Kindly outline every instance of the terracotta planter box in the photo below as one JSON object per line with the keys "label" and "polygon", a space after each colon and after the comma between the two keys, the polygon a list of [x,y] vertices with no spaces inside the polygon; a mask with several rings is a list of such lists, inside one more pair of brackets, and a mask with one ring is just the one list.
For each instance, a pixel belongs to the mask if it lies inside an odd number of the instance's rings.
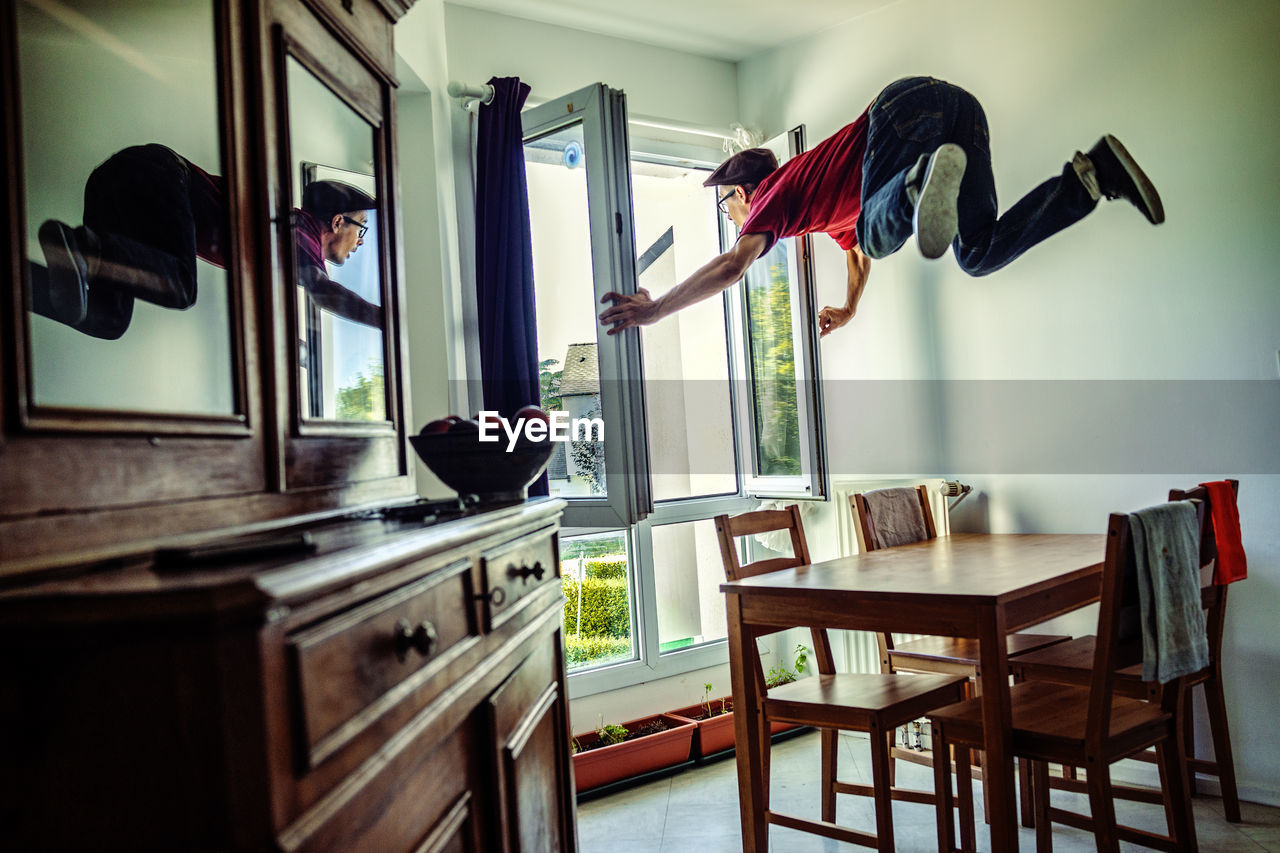
{"label": "terracotta planter box", "polygon": [[[623,723],[628,730],[640,728],[660,718],[672,727],[665,731],[616,744],[574,754],[573,759],[576,792],[587,791],[607,784],[687,762],[690,758],[693,736],[697,726],[689,720],[669,714],[658,714]],[[576,736],[577,743],[584,747],[599,740],[593,731]]]}
{"label": "terracotta planter box", "polygon": [[[727,713],[717,715],[708,719],[695,719],[706,712],[705,705],[701,703],[669,712],[672,715],[688,719],[697,725],[697,732],[693,740],[693,756],[698,759],[735,747],[734,717],[731,697],[723,697],[726,704],[730,709]],[[771,723],[771,735],[799,727],[793,724]],[[719,709],[722,700],[718,698],[710,701],[712,709]]]}

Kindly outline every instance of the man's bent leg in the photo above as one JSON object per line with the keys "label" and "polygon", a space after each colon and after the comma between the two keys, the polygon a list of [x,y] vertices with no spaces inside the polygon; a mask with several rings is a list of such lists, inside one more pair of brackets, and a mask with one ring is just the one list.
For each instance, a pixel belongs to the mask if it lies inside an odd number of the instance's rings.
{"label": "man's bent leg", "polygon": [[1082,184],[1072,165],[1068,162],[1060,175],[1044,182],[1028,193],[997,219],[979,220],[976,216],[966,220],[964,208],[961,213],[960,237],[956,250],[956,257],[962,269],[971,275],[980,276],[997,271],[1018,257],[1033,246],[1081,219],[1098,205]]}
{"label": "man's bent leg", "polygon": [[999,217],[991,160],[988,126],[982,106],[970,93],[962,92],[957,112],[956,135],[969,154],[969,165],[961,188],[959,234],[954,253],[962,269],[970,275],[982,276],[1002,268],[1031,247],[1087,215],[1097,205],[1069,163],[1061,174],[1035,188]]}
{"label": "man's bent leg", "polygon": [[913,233],[914,198],[907,196],[908,182],[914,181],[917,189],[930,155],[946,140],[948,87],[941,81],[926,77],[912,77],[896,81],[882,90],[870,108],[867,147],[863,160],[862,208],[857,228],[860,248],[870,258],[883,258],[896,252]]}
{"label": "man's bent leg", "polygon": [[186,309],[196,300],[196,227],[189,194],[190,171],[184,159],[164,146],[152,144],[123,149],[94,170],[86,184],[84,222],[100,242],[93,285],[116,287],[139,298],[167,308]]}

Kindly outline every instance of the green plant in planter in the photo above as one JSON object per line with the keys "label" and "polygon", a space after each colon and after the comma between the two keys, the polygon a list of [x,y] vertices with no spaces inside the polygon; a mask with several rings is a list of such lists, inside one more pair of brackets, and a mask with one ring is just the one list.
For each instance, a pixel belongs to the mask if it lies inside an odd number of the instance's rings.
{"label": "green plant in planter", "polygon": [[790,670],[783,666],[771,667],[766,676],[766,687],[770,688],[783,684],[794,682],[807,666],[807,658],[810,650],[803,644],[797,644],[795,651],[794,670]]}
{"label": "green plant in planter", "polygon": [[603,745],[612,745],[621,743],[626,739],[629,732],[625,727],[618,725],[609,724],[601,726],[596,732],[599,740]]}

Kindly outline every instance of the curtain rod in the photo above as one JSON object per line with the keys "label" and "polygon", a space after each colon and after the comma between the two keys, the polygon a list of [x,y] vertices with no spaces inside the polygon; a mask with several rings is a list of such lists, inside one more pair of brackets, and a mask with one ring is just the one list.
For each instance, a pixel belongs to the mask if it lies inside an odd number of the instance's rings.
{"label": "curtain rod", "polygon": [[450,81],[447,87],[447,93],[452,97],[467,100],[477,100],[482,104],[487,105],[491,103],[495,95],[494,87],[490,84],[472,85],[465,84],[458,81]]}
{"label": "curtain rod", "polygon": [[[737,135],[734,131],[726,132],[714,128],[644,115],[633,114],[628,117],[629,123],[650,128],[705,137],[722,141],[735,139]],[[459,81],[451,81],[447,87],[448,95],[467,101],[477,101],[482,104],[487,105],[491,103],[495,94],[493,86],[489,84],[473,85],[465,84]],[[545,99],[531,98],[526,102],[526,107],[539,105]]]}

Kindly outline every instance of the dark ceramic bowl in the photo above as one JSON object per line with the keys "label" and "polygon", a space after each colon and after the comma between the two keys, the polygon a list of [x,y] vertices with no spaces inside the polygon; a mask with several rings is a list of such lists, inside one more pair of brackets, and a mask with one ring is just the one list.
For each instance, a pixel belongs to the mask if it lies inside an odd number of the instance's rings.
{"label": "dark ceramic bowl", "polygon": [[532,442],[521,436],[511,451],[507,451],[508,439],[503,435],[498,442],[480,442],[476,431],[410,435],[409,442],[426,466],[444,483],[462,495],[476,494],[481,502],[519,501],[527,498],[527,488],[547,467],[553,447],[550,441]]}

